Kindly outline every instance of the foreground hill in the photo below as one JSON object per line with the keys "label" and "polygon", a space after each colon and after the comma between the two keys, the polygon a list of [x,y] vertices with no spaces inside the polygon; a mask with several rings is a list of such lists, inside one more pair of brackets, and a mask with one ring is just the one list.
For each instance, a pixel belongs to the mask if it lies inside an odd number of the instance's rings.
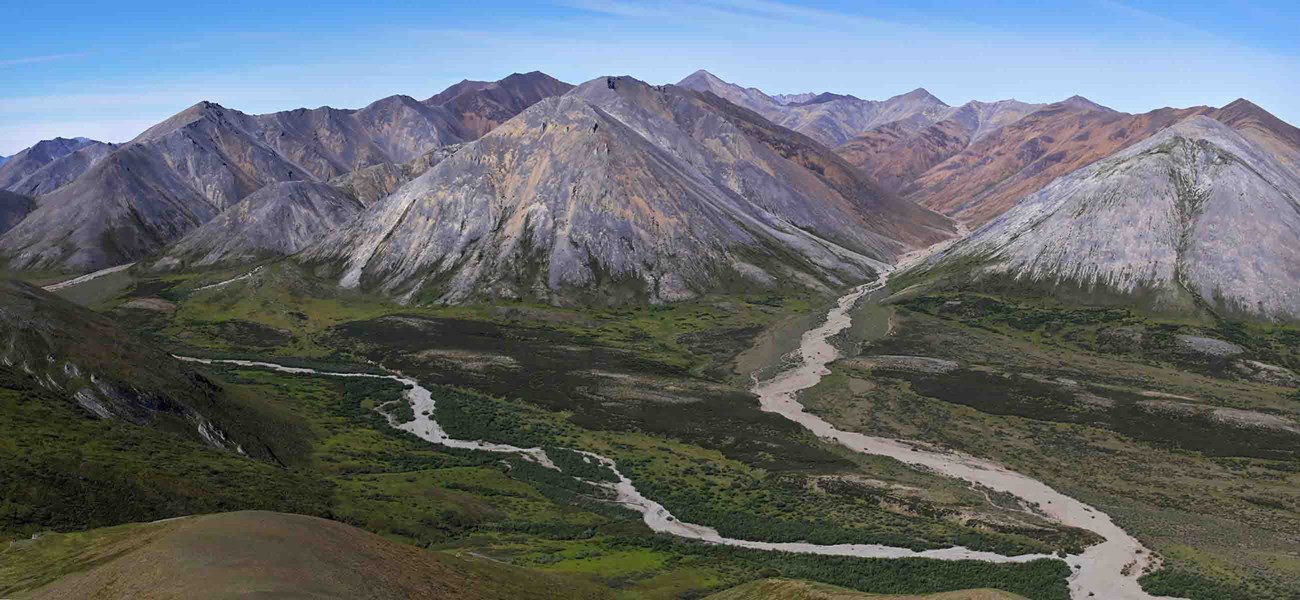
{"label": "foreground hill", "polygon": [[[42,177],[36,184],[14,180],[42,195],[38,208],[0,239],[0,258],[10,269],[47,269],[88,271],[135,260],[190,232],[249,195],[270,184],[293,181],[326,181],[369,166],[399,164],[418,159],[435,148],[468,141],[549,93],[566,90],[568,86],[537,72],[462,92],[438,104],[402,96],[388,97],[356,111],[323,107],[252,116],[208,102],[199,103],[148,129],[130,142],[99,157],[65,144],[57,148],[64,160],[46,160],[27,178]],[[0,168],[17,176],[20,165],[38,161],[17,157]]]}
{"label": "foreground hill", "polygon": [[688,298],[710,290],[791,285],[829,288],[861,281],[904,250],[951,235],[945,220],[881,191],[823,146],[718,99],[675,86],[653,87],[626,76],[592,80],[561,97],[545,100],[447,159],[358,217],[350,226],[304,252],[304,259],[347,286],[372,288],[408,300],[455,302],[474,297],[538,297],[557,302],[594,294],[612,302],[637,298],[660,301]]}
{"label": "foreground hill", "polygon": [[1057,179],[946,252],[934,264],[960,271],[974,263],[973,278],[1002,274],[1014,279],[1089,290],[1089,298],[1108,291],[1141,298],[1157,307],[1185,310],[1205,306],[1217,312],[1284,320],[1300,317],[1300,177],[1259,147],[1218,121],[1199,115],[1179,123],[1114,156]]}
{"label": "foreground hill", "polygon": [[190,517],[159,523],[134,525],[100,533],[107,541],[78,555],[73,571],[50,583],[16,597],[47,599],[78,598],[237,598],[258,597],[480,599],[575,599],[608,597],[606,592],[578,581],[567,580],[483,559],[465,558],[422,550],[337,522],[313,517],[271,512],[248,511]]}

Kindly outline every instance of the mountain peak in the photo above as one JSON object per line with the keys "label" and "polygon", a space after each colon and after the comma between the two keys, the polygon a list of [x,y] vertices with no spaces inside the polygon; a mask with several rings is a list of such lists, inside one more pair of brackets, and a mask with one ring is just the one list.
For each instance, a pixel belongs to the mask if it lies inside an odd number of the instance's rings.
{"label": "mountain peak", "polygon": [[1058,104],[1071,107],[1078,108],[1085,110],[1092,110],[1108,112],[1117,112],[1110,108],[1099,104],[1085,97],[1076,94],[1058,103]]}

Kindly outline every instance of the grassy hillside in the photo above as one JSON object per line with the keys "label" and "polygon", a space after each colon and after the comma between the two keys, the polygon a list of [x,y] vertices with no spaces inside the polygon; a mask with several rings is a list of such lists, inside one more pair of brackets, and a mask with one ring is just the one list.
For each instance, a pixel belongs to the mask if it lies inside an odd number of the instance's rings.
{"label": "grassy hillside", "polygon": [[46,536],[10,548],[0,569],[0,593],[20,598],[55,599],[94,598],[239,598],[253,595],[282,597],[504,600],[525,597],[542,600],[609,598],[607,589],[571,578],[543,574],[476,557],[426,551],[329,520],[272,512],[247,511],[197,516],[161,522]]}

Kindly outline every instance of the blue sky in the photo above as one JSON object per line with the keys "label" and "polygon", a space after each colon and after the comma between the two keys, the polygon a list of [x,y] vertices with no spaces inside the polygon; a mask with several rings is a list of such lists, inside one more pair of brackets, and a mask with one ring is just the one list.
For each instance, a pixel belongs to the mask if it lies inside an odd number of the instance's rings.
{"label": "blue sky", "polygon": [[1048,103],[1077,93],[1122,111],[1139,112],[1163,106],[1220,105],[1245,96],[1293,124],[1300,124],[1300,7],[1284,1],[1210,2],[1149,0],[1076,0],[1051,4],[1025,1],[800,2],[773,0],[706,0],[650,3],[627,0],[558,0],[546,2],[309,2],[305,0],[197,2],[9,2],[0,60],[0,156],[56,135],[126,141],[144,128],[202,99],[253,113],[317,106],[358,107],[393,93],[424,98],[461,79],[496,79],[515,71],[541,70],[573,83],[608,74],[629,74],[654,83],[674,82],[698,68],[773,93],[829,91],[879,99],[923,86],[950,104],[1006,98]]}

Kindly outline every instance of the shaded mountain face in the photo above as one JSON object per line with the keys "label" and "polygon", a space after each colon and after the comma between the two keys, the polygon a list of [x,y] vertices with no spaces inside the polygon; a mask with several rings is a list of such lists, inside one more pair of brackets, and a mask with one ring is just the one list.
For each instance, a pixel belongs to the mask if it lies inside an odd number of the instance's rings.
{"label": "shaded mountain face", "polygon": [[10,229],[27,216],[34,209],[34,203],[31,198],[10,192],[0,190],[0,235]]}
{"label": "shaded mountain face", "polygon": [[26,374],[39,386],[80,406],[89,417],[129,422],[179,434],[218,448],[239,452],[238,444],[228,439],[220,424],[208,416],[220,402],[220,389],[163,351],[120,329],[108,317],[62,299],[40,289],[14,280],[0,280],[0,364]]}
{"label": "shaded mountain face", "polygon": [[1040,189],[1050,181],[1146,139],[1156,132],[1190,116],[1210,112],[1209,108],[1162,109],[1139,115],[1087,108],[1077,102],[1063,102],[1044,107],[990,133],[949,158],[931,167],[911,183],[899,188],[906,197],[972,226],[983,224],[1009,209],[1022,197]]}
{"label": "shaded mountain face", "polygon": [[375,165],[394,165],[423,160],[431,150],[475,138],[481,131],[553,90],[565,89],[567,85],[535,72],[484,86],[467,86],[451,98],[456,110],[396,95],[357,110],[306,109],[254,116],[204,101],[147,130],[131,142],[102,156],[91,154],[89,148],[50,163],[24,180],[41,174],[39,207],[24,222],[0,237],[0,261],[13,269],[54,269],[86,271],[135,260],[188,233],[238,201],[269,184],[294,181],[326,181]]}
{"label": "shaded mountain face", "polygon": [[10,157],[0,167],[0,189],[22,193],[21,189],[23,180],[50,163],[89,146],[102,145],[104,143],[84,138],[56,138],[51,140],[44,140]]}
{"label": "shaded mountain face", "polygon": [[1295,321],[1300,316],[1300,176],[1225,124],[1199,115],[1176,124],[1118,154],[1053,181],[933,261],[940,266],[960,260],[977,261],[976,277],[1003,275],[1022,280],[1138,296],[1160,308],[1185,309],[1204,306],[1221,313]]}
{"label": "shaded mountain face", "polygon": [[882,101],[863,100],[852,96],[827,93],[817,94],[798,101],[781,102],[754,88],[745,88],[726,82],[701,69],[679,82],[678,86],[702,92],[710,92],[739,106],[756,112],[774,123],[808,136],[827,146],[838,146],[864,131],[890,123],[903,122],[909,129],[919,130],[936,121],[949,107],[922,88]]}
{"label": "shaded mountain face", "polygon": [[[473,298],[538,298],[557,303],[581,299],[669,301],[730,287],[749,289],[790,285],[828,288],[861,281],[910,245],[900,239],[940,239],[949,233],[941,217],[912,207],[906,217],[878,214],[907,204],[874,188],[824,147],[722,100],[673,86],[653,87],[624,76],[589,81],[561,97],[544,100],[441,163],[363,213],[350,226],[303,252],[302,258],[347,286],[376,289],[408,301],[458,302]],[[811,166],[821,160],[832,174],[820,176]]]}
{"label": "shaded mountain face", "polygon": [[166,269],[184,266],[194,268],[244,263],[296,253],[323,234],[345,224],[363,208],[362,204],[339,189],[324,183],[298,181],[275,183],[264,187],[194,230],[165,250],[163,257],[154,263],[155,268]]}
{"label": "shaded mountain face", "polygon": [[887,189],[897,191],[904,189],[930,169],[965,149],[973,142],[1043,107],[1011,100],[987,103],[975,101],[944,111],[937,122],[917,131],[909,121],[896,121],[868,130],[836,148],[836,152],[871,176]]}

